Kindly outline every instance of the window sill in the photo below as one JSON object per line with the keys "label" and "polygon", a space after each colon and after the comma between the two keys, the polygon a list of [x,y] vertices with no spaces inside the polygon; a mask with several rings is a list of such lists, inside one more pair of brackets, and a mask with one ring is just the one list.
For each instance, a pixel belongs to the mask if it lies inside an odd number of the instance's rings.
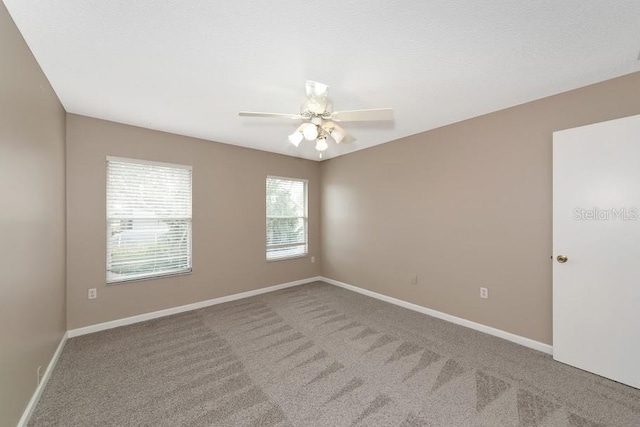
{"label": "window sill", "polygon": [[106,283],[107,286],[111,286],[135,282],[154,280],[169,278],[180,276],[190,275],[193,273],[193,269],[189,269],[191,270],[182,271],[174,273],[162,274],[137,278],[131,278],[120,280],[111,281],[107,280]]}
{"label": "window sill", "polygon": [[265,260],[269,263],[274,262],[284,261],[288,260],[304,258],[308,258],[308,253],[305,254],[297,255],[295,255],[281,258],[271,259],[267,259]]}

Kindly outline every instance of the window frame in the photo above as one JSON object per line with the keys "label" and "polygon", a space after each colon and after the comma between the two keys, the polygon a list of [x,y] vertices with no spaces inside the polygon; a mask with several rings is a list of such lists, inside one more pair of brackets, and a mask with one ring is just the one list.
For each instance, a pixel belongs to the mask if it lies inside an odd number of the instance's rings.
{"label": "window frame", "polygon": [[[189,275],[193,273],[193,166],[156,161],[112,156],[106,156],[105,161],[105,237],[105,282],[107,286],[114,286],[134,282],[153,280],[178,276]],[[188,269],[172,272],[159,273],[147,276],[126,278],[119,280],[109,280],[109,237],[110,231],[109,226],[110,220],[108,211],[109,209],[109,188],[109,161],[142,165],[149,165],[188,170],[190,171],[191,215],[187,220],[189,224],[188,261]]]}
{"label": "window frame", "polygon": [[[308,198],[308,185],[309,179],[288,177],[272,175],[267,175],[265,179],[265,251],[265,257],[267,262],[276,262],[301,258],[307,258],[309,255],[309,230],[308,223],[309,219]],[[273,258],[269,258],[269,248],[281,248],[301,246],[300,243],[274,245],[270,245],[266,242],[267,234],[267,229],[266,225],[269,219],[272,218],[267,215],[268,209],[266,202],[267,182],[270,179],[274,179],[301,182],[304,184],[304,216],[286,217],[279,217],[277,218],[296,219],[303,219],[304,225],[304,253],[292,255],[284,257]]]}

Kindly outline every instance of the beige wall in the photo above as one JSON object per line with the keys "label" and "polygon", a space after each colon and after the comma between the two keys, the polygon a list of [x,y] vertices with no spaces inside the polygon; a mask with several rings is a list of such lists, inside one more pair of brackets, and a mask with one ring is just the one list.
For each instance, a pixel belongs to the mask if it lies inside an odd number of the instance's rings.
{"label": "beige wall", "polygon": [[[322,255],[324,276],[550,344],[552,340],[552,285],[551,281],[552,219],[552,131],[560,130],[640,113],[640,72],[627,76],[469,120],[327,161],[322,163]],[[486,301],[479,298],[480,286],[489,287],[490,298]],[[409,280],[414,273],[419,276],[418,285],[412,285]]]}
{"label": "beige wall", "polygon": [[36,372],[39,365],[46,368],[65,331],[65,154],[65,112],[4,6],[0,1],[0,148],[0,196],[2,200],[0,211],[0,323],[2,327],[0,334],[0,426],[16,425],[36,387]]}
{"label": "beige wall", "polygon": [[[265,259],[265,177],[271,175],[309,179],[309,255],[319,255],[319,164],[311,161],[159,132],[70,114],[67,119],[68,271],[67,293],[68,327],[72,329],[107,321],[315,276],[320,273],[319,262],[312,264],[309,257],[268,263]],[[105,263],[106,155],[193,165],[193,273],[188,275],[106,286],[105,281]],[[87,300],[87,289],[98,288],[98,299]]]}

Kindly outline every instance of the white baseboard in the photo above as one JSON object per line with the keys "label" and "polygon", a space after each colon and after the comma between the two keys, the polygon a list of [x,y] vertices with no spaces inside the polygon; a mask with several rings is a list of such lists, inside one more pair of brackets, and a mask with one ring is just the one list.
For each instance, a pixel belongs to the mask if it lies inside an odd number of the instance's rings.
{"label": "white baseboard", "polygon": [[326,277],[318,276],[277,285],[194,303],[120,319],[70,330],[65,337],[71,338],[96,332],[172,315],[245,298],[317,281],[323,281],[327,283],[406,308],[485,333],[549,354],[553,354],[553,346],[495,328],[431,309],[402,300],[361,288]]}
{"label": "white baseboard", "polygon": [[65,332],[44,373],[22,416],[18,422],[17,427],[26,427],[35,408],[50,377],[52,372],[55,367],[68,338],[68,333]]}
{"label": "white baseboard", "polygon": [[471,321],[405,301],[391,297],[325,277],[321,277],[320,280],[333,285],[359,293],[415,311],[425,314],[456,324],[501,338],[548,354],[553,354],[553,346],[495,328]]}
{"label": "white baseboard", "polygon": [[267,287],[245,292],[180,306],[129,317],[74,329],[68,331],[68,337],[71,338],[96,332],[159,318],[202,308],[258,295],[283,289],[317,281],[322,280],[320,276],[309,278],[286,283]]}

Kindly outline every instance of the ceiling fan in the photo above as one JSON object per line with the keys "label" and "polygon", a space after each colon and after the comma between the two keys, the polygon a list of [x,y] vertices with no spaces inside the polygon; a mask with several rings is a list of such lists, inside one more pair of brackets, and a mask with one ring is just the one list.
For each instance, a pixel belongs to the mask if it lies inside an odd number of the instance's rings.
{"label": "ceiling fan", "polygon": [[337,144],[353,142],[356,140],[342,128],[334,122],[357,121],[372,121],[393,120],[393,112],[391,108],[342,111],[333,111],[332,105],[328,97],[328,85],[308,80],[306,84],[306,92],[307,98],[301,106],[300,113],[296,114],[253,112],[240,111],[238,115],[248,117],[260,117],[281,118],[295,120],[304,120],[305,122],[300,125],[295,132],[288,137],[290,143],[298,147],[303,140],[316,141],[316,150],[320,152],[320,158],[322,158],[322,152],[328,148],[327,137],[332,137]]}

